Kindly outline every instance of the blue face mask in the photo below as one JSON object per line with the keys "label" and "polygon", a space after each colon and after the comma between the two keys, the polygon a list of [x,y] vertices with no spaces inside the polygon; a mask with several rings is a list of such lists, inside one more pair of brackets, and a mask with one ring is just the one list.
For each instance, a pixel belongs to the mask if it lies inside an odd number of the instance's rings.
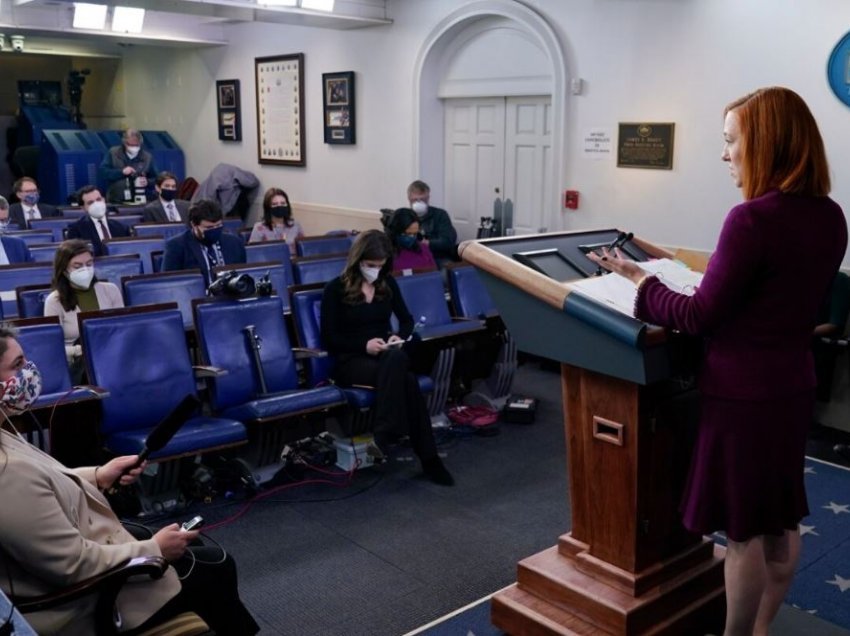
{"label": "blue face mask", "polygon": [[223,227],[218,227],[209,229],[203,231],[203,239],[202,241],[205,245],[210,246],[220,241],[223,231]]}
{"label": "blue face mask", "polygon": [[398,243],[401,248],[408,249],[412,249],[416,245],[417,241],[417,237],[415,235],[403,234],[398,237]]}
{"label": "blue face mask", "polygon": [[29,206],[35,206],[39,201],[39,192],[34,192],[32,193],[28,193],[24,195],[23,199],[23,203]]}

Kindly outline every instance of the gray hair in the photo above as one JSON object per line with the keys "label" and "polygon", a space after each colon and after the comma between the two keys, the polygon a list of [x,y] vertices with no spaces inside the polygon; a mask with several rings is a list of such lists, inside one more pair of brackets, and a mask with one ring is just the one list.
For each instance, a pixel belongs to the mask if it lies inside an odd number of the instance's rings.
{"label": "gray hair", "polygon": [[143,141],[143,136],[139,130],[131,128],[127,128],[124,132],[122,136],[122,141],[127,141],[131,138],[137,138],[141,144]]}
{"label": "gray hair", "polygon": [[7,199],[5,197],[1,196],[0,197],[0,209],[4,210],[9,208],[9,204]]}

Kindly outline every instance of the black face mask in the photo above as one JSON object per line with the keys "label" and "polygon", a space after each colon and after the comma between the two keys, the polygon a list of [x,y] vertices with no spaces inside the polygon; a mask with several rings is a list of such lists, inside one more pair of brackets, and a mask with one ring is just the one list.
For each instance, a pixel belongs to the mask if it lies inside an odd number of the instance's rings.
{"label": "black face mask", "polygon": [[176,190],[168,189],[161,189],[160,194],[161,198],[165,201],[168,202],[172,201],[176,198],[177,192]]}
{"label": "black face mask", "polygon": [[270,209],[271,214],[274,218],[283,219],[287,219],[291,217],[291,208],[288,206],[272,206]]}

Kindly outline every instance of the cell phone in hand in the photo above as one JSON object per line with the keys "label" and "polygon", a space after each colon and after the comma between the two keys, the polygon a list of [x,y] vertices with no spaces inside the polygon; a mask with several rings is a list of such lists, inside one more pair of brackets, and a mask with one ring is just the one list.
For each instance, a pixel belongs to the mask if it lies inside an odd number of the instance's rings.
{"label": "cell phone in hand", "polygon": [[191,531],[199,529],[204,523],[204,518],[198,515],[187,521],[182,524],[181,529],[183,531]]}
{"label": "cell phone in hand", "polygon": [[403,340],[396,340],[398,341],[388,342],[387,341],[386,346],[390,348],[399,348],[404,345],[405,341]]}

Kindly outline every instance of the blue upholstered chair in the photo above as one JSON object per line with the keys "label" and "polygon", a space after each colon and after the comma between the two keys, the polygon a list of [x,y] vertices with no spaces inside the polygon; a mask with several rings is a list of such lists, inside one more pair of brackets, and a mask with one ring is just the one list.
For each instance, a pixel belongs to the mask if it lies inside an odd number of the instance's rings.
{"label": "blue upholstered chair", "polygon": [[200,270],[189,270],[132,276],[123,278],[121,284],[126,306],[135,306],[168,302],[176,302],[179,310],[183,317],[184,327],[190,329],[193,325],[192,300],[206,297],[206,285]]}
{"label": "blue upholstered chair", "polygon": [[133,225],[133,235],[138,238],[144,238],[161,237],[166,240],[185,231],[187,227],[186,224],[180,222],[170,223],[146,222]]}
{"label": "blue upholstered chair", "polygon": [[41,284],[49,284],[52,279],[53,263],[26,263],[0,266],[0,299],[2,303],[3,315],[7,318],[17,316],[17,297],[15,291],[18,287]]}
{"label": "blue upholstered chair", "polygon": [[[111,219],[123,224],[128,230],[131,230],[133,226],[142,222],[143,215],[133,213],[127,214],[121,213],[119,209],[119,214],[115,215],[109,215]],[[138,211],[138,207],[132,211],[134,212]]]}
{"label": "blue upholstered chair", "polygon": [[238,235],[239,231],[243,228],[244,223],[241,218],[231,217],[225,217],[223,220],[224,231],[234,235]]}
{"label": "blue upholstered chair", "polygon": [[165,240],[161,237],[149,237],[147,238],[114,238],[103,241],[105,247],[106,255],[110,256],[135,254],[141,257],[144,273],[155,273],[151,256],[151,252],[164,250],[164,244]]}
{"label": "blue upholstered chair", "polygon": [[255,481],[264,482],[281,467],[279,463],[285,439],[287,426],[307,416],[325,417],[329,411],[347,403],[344,394],[334,386],[299,388],[295,356],[283,317],[283,302],[279,296],[236,300],[216,300],[195,302],[195,324],[199,350],[203,362],[224,370],[226,374],[211,379],[211,394],[213,410],[222,416],[249,423],[250,447],[242,456],[250,467]]}
{"label": "blue upholstered chair", "polygon": [[290,247],[286,241],[282,240],[280,241],[269,241],[257,243],[250,243],[245,246],[246,254],[246,262],[249,264],[271,262],[279,262],[284,265],[289,283],[293,284],[294,279],[292,269]]}
{"label": "blue upholstered chair", "polygon": [[310,257],[332,255],[347,254],[353,242],[353,236],[349,234],[344,236],[336,235],[331,235],[304,237],[296,242],[296,252],[299,257]]}
{"label": "blue upholstered chair", "polygon": [[7,232],[7,235],[16,237],[24,241],[28,246],[38,244],[45,244],[54,242],[54,233],[52,229],[46,229],[42,230],[20,230]]}
{"label": "blue upholstered chair", "polygon": [[35,231],[51,231],[53,236],[50,242],[61,243],[64,239],[64,231],[74,220],[67,217],[48,217],[40,219],[32,219],[30,222],[30,228]]}
{"label": "blue upholstered chair", "polygon": [[143,271],[143,266],[142,261],[138,254],[127,254],[118,256],[107,256],[95,257],[94,261],[95,271],[98,280],[110,282],[120,287],[122,277],[140,275]]}
{"label": "blue upholstered chair", "polygon": [[34,262],[53,263],[55,257],[55,253],[58,247],[59,243],[49,243],[47,244],[37,244],[28,246]]}
{"label": "blue upholstered chair", "polygon": [[279,262],[253,262],[255,263],[225,265],[214,268],[213,273],[218,276],[229,271],[236,271],[250,275],[256,282],[268,274],[275,295],[280,297],[284,312],[289,313],[289,304],[288,287],[294,283],[291,277],[291,269],[288,270],[287,266]]}
{"label": "blue upholstered chair", "polygon": [[[187,348],[182,316],[174,304],[108,310],[80,314],[80,334],[86,368],[91,382],[111,392],[103,402],[103,416],[101,431],[106,448],[116,455],[140,453],[149,433],[187,394],[196,394],[196,377]],[[246,440],[245,428],[240,422],[230,418],[207,417],[199,415],[188,420],[165,447],[151,455],[150,459],[160,461],[241,444]]]}
{"label": "blue upholstered chair", "polygon": [[[324,288],[320,285],[291,287],[291,305],[294,328],[299,347],[321,351],[325,350],[321,337],[321,301]],[[370,423],[370,409],[374,403],[374,390],[368,387],[357,387],[341,388],[351,409],[343,420],[343,430],[349,434],[358,434],[368,430]],[[308,386],[324,386],[330,383],[330,374],[333,364],[333,356],[318,356],[304,360]],[[425,375],[417,375],[422,395],[431,395],[434,390],[434,384],[431,378]]]}
{"label": "blue upholstered chair", "polygon": [[346,259],[343,255],[334,257],[304,258],[296,258],[292,260],[292,265],[295,283],[299,285],[304,285],[328,282],[341,274],[346,264]]}
{"label": "blue upholstered chair", "polygon": [[70,219],[72,223],[86,215],[86,211],[79,207],[73,207],[69,208],[62,208],[61,211],[62,217],[66,219]]}
{"label": "blue upholstered chair", "polygon": [[395,278],[408,309],[415,319],[424,319],[424,325],[418,331],[423,341],[462,335],[484,330],[484,323],[481,319],[453,318],[450,314],[444,288],[442,274],[434,271]]}
{"label": "blue upholstered chair", "polygon": [[15,291],[17,300],[18,316],[21,318],[38,318],[44,316],[44,308],[45,300],[52,290],[51,284],[38,284],[18,287]]}

